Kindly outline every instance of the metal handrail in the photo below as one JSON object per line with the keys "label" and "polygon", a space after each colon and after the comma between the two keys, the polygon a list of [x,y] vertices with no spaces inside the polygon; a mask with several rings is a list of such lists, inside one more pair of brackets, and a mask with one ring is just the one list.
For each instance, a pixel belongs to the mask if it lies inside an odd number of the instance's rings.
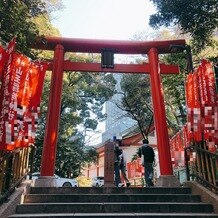
{"label": "metal handrail", "polygon": [[[218,193],[218,154],[214,153],[211,152],[207,150],[196,145],[192,145],[190,146],[185,148],[185,155],[186,169],[187,181],[194,180],[202,185],[207,188],[216,193]],[[187,153],[189,153],[193,154],[194,151],[196,156],[194,160],[190,160],[190,154]]]}

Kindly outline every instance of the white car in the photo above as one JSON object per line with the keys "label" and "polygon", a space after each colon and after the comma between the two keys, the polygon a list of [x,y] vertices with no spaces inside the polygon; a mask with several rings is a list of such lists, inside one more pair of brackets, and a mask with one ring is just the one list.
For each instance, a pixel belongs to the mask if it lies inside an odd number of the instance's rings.
{"label": "white car", "polygon": [[[76,179],[62,178],[55,174],[54,175],[56,180],[57,186],[58,187],[78,187],[78,183]],[[40,173],[38,172],[34,173],[32,173],[32,180],[38,179],[38,178],[40,175]]]}
{"label": "white car", "polygon": [[103,187],[104,185],[104,177],[96,176],[98,177],[94,177],[92,180],[92,187]]}

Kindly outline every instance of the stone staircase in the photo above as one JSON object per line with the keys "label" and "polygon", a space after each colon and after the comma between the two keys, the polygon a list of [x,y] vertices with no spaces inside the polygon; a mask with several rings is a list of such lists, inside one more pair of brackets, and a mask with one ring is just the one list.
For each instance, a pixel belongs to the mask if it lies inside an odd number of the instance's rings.
{"label": "stone staircase", "polygon": [[63,187],[59,188],[31,187],[30,193],[25,195],[22,204],[17,205],[16,214],[9,216],[14,218],[35,217],[39,218],[48,217],[52,218],[67,217],[72,217],[76,218],[81,217],[105,217],[109,218],[126,217],[184,217],[218,217],[218,214],[213,214],[213,206],[210,204],[202,203],[199,195],[195,195],[191,194],[191,189],[186,187],[176,188],[166,188],[160,187],[148,188],[130,187],[118,188],[114,187],[92,188],[88,187],[72,188]]}

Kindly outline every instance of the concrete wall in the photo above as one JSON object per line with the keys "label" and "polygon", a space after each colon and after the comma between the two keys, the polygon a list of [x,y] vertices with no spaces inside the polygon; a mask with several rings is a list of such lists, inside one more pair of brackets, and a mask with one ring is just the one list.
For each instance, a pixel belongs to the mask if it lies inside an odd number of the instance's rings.
{"label": "concrete wall", "polygon": [[214,208],[214,212],[217,213],[218,213],[218,195],[217,195],[211,191],[197,183],[198,182],[190,181],[189,183],[189,181],[182,184],[186,187],[190,187],[192,191],[192,194],[196,194],[201,196],[201,198],[202,202],[207,203],[208,203],[212,204]]}
{"label": "concrete wall", "polygon": [[6,218],[10,215],[15,214],[17,204],[23,203],[22,202],[23,193],[24,194],[29,193],[31,180],[26,180],[17,188],[16,188],[14,192],[9,197],[8,201],[4,203],[0,206],[0,218]]}

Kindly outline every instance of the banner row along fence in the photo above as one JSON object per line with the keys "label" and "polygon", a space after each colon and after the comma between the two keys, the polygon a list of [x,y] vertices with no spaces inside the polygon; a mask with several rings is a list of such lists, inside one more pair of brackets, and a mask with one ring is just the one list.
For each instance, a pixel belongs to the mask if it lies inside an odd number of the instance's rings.
{"label": "banner row along fence", "polygon": [[1,80],[0,95],[0,150],[10,151],[22,147],[27,147],[34,143],[36,130],[40,111],[40,104],[45,74],[47,67],[47,63],[34,62],[26,56],[15,51],[16,44],[16,40],[14,37],[6,48],[0,45],[0,76]]}
{"label": "banner row along fence", "polygon": [[[200,162],[199,161],[200,157],[197,157],[198,151],[191,149],[187,149],[191,146],[196,146],[200,149],[206,150],[206,154],[211,153],[215,155],[211,155],[215,161],[213,159],[210,169],[214,169],[212,172],[215,182],[218,178],[218,171],[214,168],[218,168],[218,160],[216,160],[216,155],[218,152],[218,103],[216,83],[216,71],[212,63],[206,60],[202,60],[201,64],[197,68],[195,71],[188,74],[185,83],[186,102],[187,112],[187,122],[170,140],[171,154],[172,164],[174,171],[178,169],[184,170],[187,164],[188,164],[185,155],[185,151],[188,158],[188,162],[195,165],[196,161]],[[134,178],[139,177],[143,174],[144,170],[139,163],[140,159],[128,163],[128,173],[130,178]],[[204,163],[209,158],[205,157],[202,161],[202,170],[207,170],[203,165],[210,165],[210,163]]]}

